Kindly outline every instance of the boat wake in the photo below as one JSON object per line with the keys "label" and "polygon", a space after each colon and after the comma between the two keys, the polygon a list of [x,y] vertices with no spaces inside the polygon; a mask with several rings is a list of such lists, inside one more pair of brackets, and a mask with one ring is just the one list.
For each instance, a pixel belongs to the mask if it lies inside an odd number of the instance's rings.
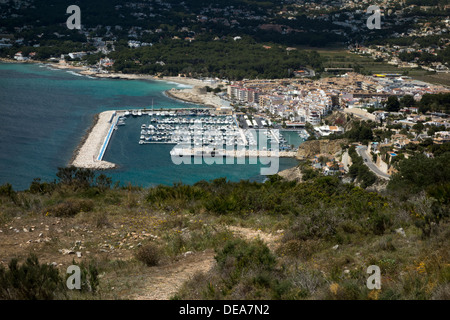
{"label": "boat wake", "polygon": [[86,77],[90,79],[97,79],[96,77],[92,77],[92,76],[81,74],[75,71],[70,71],[72,70],[68,71],[67,72],[73,75],[82,77]]}
{"label": "boat wake", "polygon": [[194,87],[192,85],[184,84],[179,83],[171,81],[164,81],[169,84],[176,85],[177,88],[182,89],[190,89]]}
{"label": "boat wake", "polygon": [[73,75],[82,77],[83,75],[80,74],[74,71],[66,71],[69,73]]}

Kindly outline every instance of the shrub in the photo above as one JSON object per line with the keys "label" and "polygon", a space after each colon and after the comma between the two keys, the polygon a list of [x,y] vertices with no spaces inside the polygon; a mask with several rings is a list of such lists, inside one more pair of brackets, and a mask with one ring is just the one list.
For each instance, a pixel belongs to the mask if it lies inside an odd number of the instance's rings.
{"label": "shrub", "polygon": [[196,186],[185,185],[181,184],[175,184],[172,187],[168,186],[160,185],[156,187],[150,189],[146,199],[151,203],[161,203],[161,202],[178,200],[181,201],[190,201],[197,200],[201,199],[204,195],[204,191],[200,188]]}
{"label": "shrub", "polygon": [[[89,292],[96,293],[99,285],[99,271],[96,265],[93,261],[90,261],[88,265],[85,261],[79,265],[81,273],[81,292]],[[73,264],[75,265],[75,263],[73,260]],[[66,276],[70,276],[69,274]]]}
{"label": "shrub", "polygon": [[96,227],[100,229],[105,228],[111,225],[106,214],[106,213],[103,212],[101,213],[95,217],[95,221]]}
{"label": "shrub", "polygon": [[139,248],[135,255],[136,259],[144,263],[145,265],[150,266],[155,266],[159,263],[161,256],[160,250],[158,246],[154,244],[151,243],[146,245]]}
{"label": "shrub", "polygon": [[322,242],[319,240],[289,240],[281,246],[279,250],[281,254],[287,255],[293,257],[300,257],[305,260],[311,258],[315,253],[319,252],[322,248]]}
{"label": "shrub", "polygon": [[164,238],[166,240],[166,244],[165,249],[167,254],[172,257],[176,256],[181,253],[186,249],[187,244],[187,240],[185,236],[177,232],[173,233],[173,232],[168,233]]}
{"label": "shrub", "polygon": [[310,213],[305,214],[298,217],[291,228],[287,231],[283,239],[286,242],[293,239],[296,240],[302,240],[317,239],[330,240],[336,236],[337,229],[343,220],[338,213],[334,211],[317,210]]}
{"label": "shrub", "polygon": [[228,240],[223,247],[215,256],[219,270],[228,275],[232,283],[236,283],[242,276],[252,270],[265,271],[272,271],[276,263],[276,259],[267,246],[260,240],[255,240],[249,243],[240,239],[236,239],[234,240]]}
{"label": "shrub", "polygon": [[94,208],[94,203],[92,200],[78,199],[70,199],[60,203],[52,206],[46,209],[45,212],[58,217],[69,217],[74,216],[82,211],[85,212],[91,212]]}
{"label": "shrub", "polygon": [[102,193],[103,192],[111,188],[112,180],[112,178],[107,176],[103,174],[100,174],[96,179],[96,184]]}
{"label": "shrub", "polygon": [[299,289],[301,296],[309,296],[315,293],[318,289],[320,287],[325,283],[325,281],[322,275],[319,271],[311,270],[296,270],[294,274],[290,278],[292,285]]}
{"label": "shrub", "polygon": [[60,184],[71,186],[75,189],[84,189],[88,188],[92,185],[94,181],[95,175],[94,171],[90,169],[78,168],[72,166],[70,167],[62,167],[58,168],[58,171],[56,175],[60,180]]}
{"label": "shrub", "polygon": [[2,266],[0,266],[0,299],[15,300],[51,300],[57,298],[59,293],[63,293],[64,283],[57,269],[50,265],[40,264],[36,255],[31,254],[22,265],[19,265],[17,259],[12,259],[8,266],[8,271]]}
{"label": "shrub", "polygon": [[8,198],[15,204],[17,204],[17,194],[13,189],[12,185],[8,183],[7,184],[1,185],[0,188],[0,197],[3,196]]}
{"label": "shrub", "polygon": [[393,238],[390,236],[386,238],[382,238],[378,241],[377,246],[380,250],[391,252],[396,251],[396,247],[394,243]]}
{"label": "shrub", "polygon": [[380,212],[376,212],[372,214],[371,214],[369,218],[369,224],[371,229],[374,234],[378,235],[382,235],[385,231],[391,227],[393,223],[392,214]]}
{"label": "shrub", "polygon": [[56,187],[56,184],[53,182],[50,183],[46,182],[42,182],[41,184],[41,179],[39,178],[35,178],[30,185],[29,189],[30,193],[37,194],[52,194]]}
{"label": "shrub", "polygon": [[8,184],[1,185],[0,188],[0,196],[5,196],[11,198],[15,193],[11,184],[7,183]]}

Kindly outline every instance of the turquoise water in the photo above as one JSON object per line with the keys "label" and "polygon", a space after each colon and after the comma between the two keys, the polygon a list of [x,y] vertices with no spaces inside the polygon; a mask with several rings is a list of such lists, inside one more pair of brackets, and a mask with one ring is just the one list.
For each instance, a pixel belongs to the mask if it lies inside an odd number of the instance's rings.
{"label": "turquoise water", "polygon": [[303,139],[299,136],[297,131],[284,131],[285,130],[281,131],[281,133],[284,137],[289,145],[293,145],[296,150],[298,148],[300,144],[304,142],[304,139]]}
{"label": "turquoise water", "polygon": [[[34,178],[40,178],[45,181],[51,181],[56,178],[57,168],[68,165],[76,147],[89,128],[96,113],[107,110],[151,107],[153,102],[155,108],[166,108],[187,107],[185,103],[166,97],[162,92],[181,85],[161,81],[135,80],[97,79],[78,75],[66,70],[51,70],[47,66],[32,64],[14,64],[0,63],[0,184],[11,183],[16,190],[27,189]],[[146,187],[158,184],[171,184],[178,182],[191,184],[203,179],[208,180],[224,176],[233,181],[248,179],[260,181],[264,179],[259,173],[261,165],[176,165],[172,163],[169,152],[172,146],[166,145],[138,145],[140,123],[136,120],[136,124],[128,123],[115,132],[105,153],[104,160],[118,164],[118,169],[106,171],[107,175],[124,184],[130,183]],[[280,170],[296,165],[295,159],[280,159]]]}

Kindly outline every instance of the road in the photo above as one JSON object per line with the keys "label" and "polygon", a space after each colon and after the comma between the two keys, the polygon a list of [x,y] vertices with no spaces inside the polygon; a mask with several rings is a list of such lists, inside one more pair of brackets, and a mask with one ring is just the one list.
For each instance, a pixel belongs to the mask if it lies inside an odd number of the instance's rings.
{"label": "road", "polygon": [[370,156],[368,156],[366,152],[367,148],[366,146],[358,146],[356,149],[357,153],[363,158],[364,163],[368,166],[371,171],[375,173],[378,177],[389,180],[390,178],[391,177],[387,174],[381,171],[373,162]]}

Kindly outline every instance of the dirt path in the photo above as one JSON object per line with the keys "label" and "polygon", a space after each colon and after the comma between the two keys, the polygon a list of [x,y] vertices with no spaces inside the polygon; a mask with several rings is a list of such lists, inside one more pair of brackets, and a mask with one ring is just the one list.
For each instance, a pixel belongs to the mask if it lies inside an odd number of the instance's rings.
{"label": "dirt path", "polygon": [[[214,257],[215,254],[213,250],[207,250],[203,252],[190,254],[178,261],[172,264],[159,267],[152,267],[149,273],[150,276],[146,278],[146,282],[140,294],[133,295],[130,299],[137,300],[168,300],[174,295],[185,282],[192,278],[192,276],[198,272],[207,272],[212,268],[215,262]],[[228,228],[235,235],[243,238],[247,240],[251,240],[259,238],[266,243],[268,247],[272,250],[276,247],[281,237],[279,234],[275,235],[252,229],[234,226],[228,226]]]}
{"label": "dirt path", "polygon": [[193,254],[187,256],[181,260],[169,265],[165,265],[160,267],[153,267],[150,271],[150,277],[147,278],[146,283],[140,294],[135,295],[130,298],[133,300],[168,300],[179,290],[182,285],[198,272],[206,272],[210,270],[215,262],[214,257],[214,253],[211,249],[207,251]]}

